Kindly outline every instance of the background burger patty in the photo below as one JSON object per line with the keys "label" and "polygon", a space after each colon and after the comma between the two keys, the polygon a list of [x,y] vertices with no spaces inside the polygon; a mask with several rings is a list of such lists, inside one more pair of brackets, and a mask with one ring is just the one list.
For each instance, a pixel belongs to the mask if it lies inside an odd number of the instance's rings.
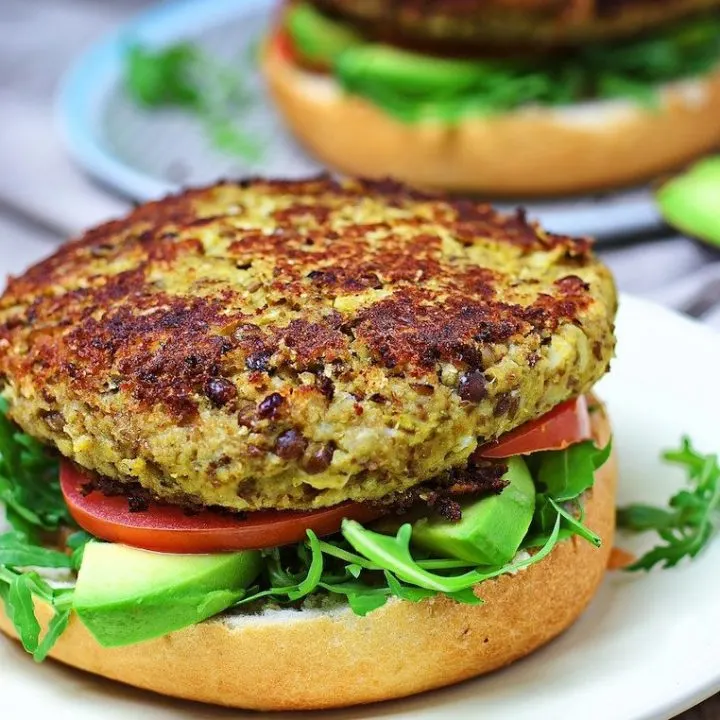
{"label": "background burger patty", "polygon": [[703,10],[720,7],[720,0],[397,0],[389,3],[384,0],[313,0],[318,7],[360,23],[368,34],[375,37],[421,42],[430,41],[449,41],[469,43],[480,41],[500,44],[536,41],[541,44],[569,44],[628,37]]}
{"label": "background burger patty", "polygon": [[0,301],[0,385],[16,421],[29,433],[50,443],[81,466],[123,482],[137,482],[159,498],[241,510],[321,507],[348,499],[373,500],[408,489],[465,463],[480,439],[491,439],[589,389],[606,371],[614,346],[612,331],[617,296],[608,270],[592,255],[589,241],[547,234],[518,215],[503,217],[481,204],[420,195],[389,182],[338,182],[322,178],[305,182],[250,181],[194,190],[140,207],[128,217],[96,228],[12,281]]}

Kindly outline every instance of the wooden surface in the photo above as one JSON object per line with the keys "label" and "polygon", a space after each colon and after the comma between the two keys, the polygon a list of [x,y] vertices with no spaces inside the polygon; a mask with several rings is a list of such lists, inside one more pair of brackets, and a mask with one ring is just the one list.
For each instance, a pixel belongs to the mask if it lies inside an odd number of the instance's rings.
{"label": "wooden surface", "polygon": [[[139,0],[0,0],[0,258],[15,273],[51,251],[63,238],[101,220],[123,213],[130,204],[102,190],[71,165],[65,154],[52,117],[53,98],[59,77],[76,55],[106,31],[149,3]],[[720,280],[720,261],[684,238],[664,238],[648,244],[626,246],[602,253],[617,275],[619,287],[681,309],[690,307]],[[678,717],[682,720],[720,720],[720,694]],[[720,329],[720,303],[708,302],[696,313],[707,323]]]}

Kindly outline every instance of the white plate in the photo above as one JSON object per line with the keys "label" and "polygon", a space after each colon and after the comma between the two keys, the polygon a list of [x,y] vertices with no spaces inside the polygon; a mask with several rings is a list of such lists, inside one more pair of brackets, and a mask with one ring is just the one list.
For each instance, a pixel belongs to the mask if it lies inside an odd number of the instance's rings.
{"label": "white plate", "polygon": [[[300,176],[318,172],[323,167],[307,156],[290,137],[264,93],[262,84],[249,58],[253,48],[266,29],[277,0],[172,0],[151,8],[98,43],[79,59],[64,80],[56,108],[68,149],[77,162],[104,183],[137,200],[155,199],[186,185],[207,184],[221,177],[237,177],[250,174]],[[267,146],[261,162],[250,164],[217,152],[209,146],[197,121],[174,111],[150,112],[139,110],[127,97],[122,85],[122,60],[125,47],[134,40],[155,47],[187,39],[204,46],[210,54],[248,70],[246,80],[259,99],[238,119],[248,131],[265,140]],[[619,192],[542,202],[517,200],[507,206],[523,205],[550,230],[559,233],[596,235],[600,240],[661,228],[662,224],[648,187],[640,187]]]}
{"label": "white plate", "polygon": [[[543,650],[501,672],[451,688],[402,701],[322,714],[328,720],[372,718],[412,718],[416,720],[469,720],[483,716],[495,720],[563,720],[576,716],[586,720],[651,720],[669,718],[720,690],[720,573],[720,541],[697,559],[674,570],[632,576],[616,572],[609,575],[587,613],[565,634]],[[676,445],[682,433],[690,434],[698,448],[706,452],[719,450],[717,403],[720,393],[720,336],[669,311],[637,299],[623,297],[618,324],[619,350],[610,375],[599,384],[599,394],[607,401],[613,419],[621,466],[620,504],[642,500],[661,504],[683,479],[682,473],[658,462],[661,449]],[[38,666],[12,642],[0,639],[0,694],[3,718],[46,717],[72,720],[144,718],[257,718],[257,714],[234,712],[163,699],[49,663]],[[274,715],[275,720],[320,717],[316,714]],[[621,545],[638,550],[637,540],[623,539]]]}

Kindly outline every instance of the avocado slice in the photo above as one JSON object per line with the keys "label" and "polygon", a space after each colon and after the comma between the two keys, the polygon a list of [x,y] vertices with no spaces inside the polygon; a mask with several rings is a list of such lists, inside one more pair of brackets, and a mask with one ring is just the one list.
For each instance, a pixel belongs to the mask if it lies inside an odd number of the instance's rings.
{"label": "avocado slice", "polygon": [[332,20],[307,3],[299,3],[289,6],[285,20],[285,26],[294,44],[305,59],[317,64],[331,67],[339,55],[346,49],[363,43],[363,38],[345,24]]}
{"label": "avocado slice", "polygon": [[473,88],[487,76],[488,69],[480,63],[429,56],[384,45],[372,44],[349,48],[337,58],[336,71],[343,85],[349,90],[361,89],[369,85],[379,84],[388,89],[409,95],[439,98],[452,96]]}
{"label": "avocado slice", "polygon": [[458,522],[452,522],[436,515],[418,520],[413,524],[412,543],[433,553],[456,558],[481,565],[500,566],[510,561],[515,555],[530,526],[535,508],[535,486],[524,460],[519,457],[513,457],[508,460],[508,469],[504,477],[509,483],[499,494],[472,501],[461,503],[462,519]]}
{"label": "avocado slice", "polygon": [[687,172],[678,176],[664,184],[657,193],[656,198],[660,211],[667,223],[687,234],[720,248],[720,155],[703,160],[696,164]]}
{"label": "avocado slice", "polygon": [[117,544],[92,542],[86,546],[74,596],[74,609],[83,623],[102,647],[114,647],[145,641],[197,623],[221,612],[239,600],[261,570],[261,555],[257,550],[217,555],[178,555],[149,552]]}

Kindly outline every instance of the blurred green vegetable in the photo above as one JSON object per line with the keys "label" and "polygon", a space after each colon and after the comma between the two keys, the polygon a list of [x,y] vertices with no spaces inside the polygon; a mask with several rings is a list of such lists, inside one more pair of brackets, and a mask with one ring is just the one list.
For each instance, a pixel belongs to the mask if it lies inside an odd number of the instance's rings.
{"label": "blurred green vegetable", "polygon": [[127,89],[135,101],[149,108],[168,106],[181,106],[197,110],[201,107],[201,94],[193,72],[199,60],[199,54],[195,47],[186,42],[156,51],[152,51],[139,45],[130,46],[126,58],[126,70],[125,79]]}
{"label": "blurred green vegetable", "polygon": [[684,233],[720,247],[720,155],[703,160],[696,164],[687,172],[677,176],[664,184],[655,195],[661,213],[666,221]]}
{"label": "blurred green vegetable", "polygon": [[136,44],[130,46],[126,52],[124,79],[127,93],[139,106],[151,110],[163,108],[177,108],[196,115],[203,124],[206,135],[215,148],[226,153],[236,155],[250,161],[257,161],[261,155],[261,148],[257,140],[240,129],[235,122],[236,113],[253,100],[244,87],[242,75],[233,68],[222,65],[206,55],[200,48],[189,43],[180,43],[155,50]]}

